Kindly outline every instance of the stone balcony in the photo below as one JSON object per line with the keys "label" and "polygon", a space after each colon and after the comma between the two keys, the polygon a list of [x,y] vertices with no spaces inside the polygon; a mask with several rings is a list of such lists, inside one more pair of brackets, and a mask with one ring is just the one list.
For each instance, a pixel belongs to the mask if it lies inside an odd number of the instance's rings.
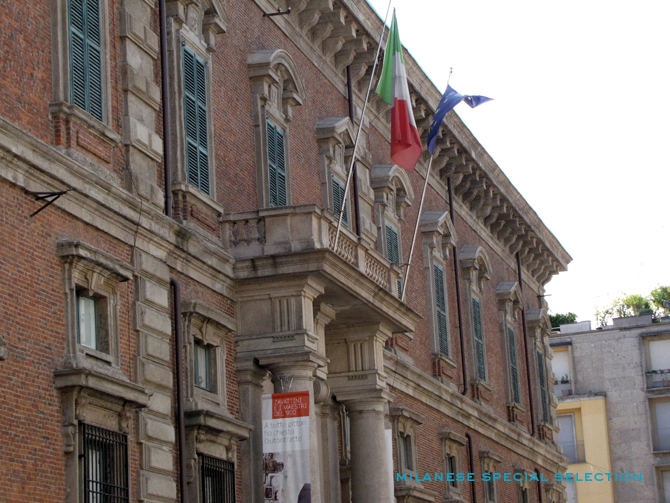
{"label": "stone balcony", "polygon": [[275,208],[271,208],[228,214],[222,218],[223,234],[223,245],[236,260],[245,260],[319,250],[332,251],[343,260],[386,291],[398,297],[398,280],[402,271],[397,265],[389,262],[376,250],[365,246],[357,236],[347,228],[342,226],[336,249],[335,242],[337,221],[332,214],[316,205],[303,205]]}

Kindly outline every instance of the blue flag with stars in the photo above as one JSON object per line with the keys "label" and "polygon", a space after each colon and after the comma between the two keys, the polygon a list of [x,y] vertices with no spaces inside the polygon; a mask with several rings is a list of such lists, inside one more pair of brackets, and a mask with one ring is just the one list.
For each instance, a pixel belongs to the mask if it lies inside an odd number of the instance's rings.
{"label": "blue flag with stars", "polygon": [[450,86],[448,86],[440,101],[431,123],[427,139],[428,152],[433,156],[435,148],[438,133],[443,120],[447,113],[455,107],[459,103],[463,101],[472,108],[493,99],[487,97],[475,95],[463,95],[457,92]]}

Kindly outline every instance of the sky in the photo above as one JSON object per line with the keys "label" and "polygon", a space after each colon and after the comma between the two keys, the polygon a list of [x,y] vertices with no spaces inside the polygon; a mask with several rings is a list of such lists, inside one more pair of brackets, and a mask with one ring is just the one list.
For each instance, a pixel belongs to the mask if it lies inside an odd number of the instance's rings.
{"label": "sky", "polygon": [[[550,313],[576,312],[579,321],[591,320],[595,329],[595,309],[608,306],[615,297],[636,293],[647,295],[656,285],[670,285],[670,139],[670,32],[667,28],[670,6],[668,0],[644,0],[638,3],[599,0],[550,2],[511,0],[506,1],[394,0],[401,41],[441,93],[446,87],[451,67],[450,85],[463,94],[481,94],[495,99],[473,110],[461,103],[455,111],[573,259],[567,270],[554,277],[546,286]],[[369,0],[383,20],[389,0]]]}

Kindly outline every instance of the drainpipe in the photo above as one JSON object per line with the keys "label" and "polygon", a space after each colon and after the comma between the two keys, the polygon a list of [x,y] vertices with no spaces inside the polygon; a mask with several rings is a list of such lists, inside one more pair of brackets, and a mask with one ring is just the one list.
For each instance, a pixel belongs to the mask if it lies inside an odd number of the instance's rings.
{"label": "drainpipe", "polygon": [[168,68],[167,55],[167,28],[165,0],[159,0],[160,27],[161,76],[161,83],[163,123],[164,163],[165,203],[165,214],[172,219],[173,215],[173,207],[171,187],[172,185],[172,166],[171,143],[171,122],[169,98]]}
{"label": "drainpipe", "polygon": [[[472,442],[472,438],[470,434],[466,432],[465,435],[467,439],[468,445],[469,459],[470,469],[470,473],[475,473],[474,468],[474,462]],[[474,480],[472,480],[471,483],[472,499],[472,503],[477,503],[476,489],[476,485]]]}
{"label": "drainpipe", "polygon": [[537,476],[538,494],[539,499],[539,503],[543,503],[542,492],[541,478],[541,474],[538,468],[535,468],[535,472]]}
{"label": "drainpipe", "polygon": [[177,383],[177,403],[178,441],[179,474],[180,488],[180,502],[187,502],[186,491],[186,461],[184,450],[186,445],[184,417],[183,365],[183,341],[182,324],[181,295],[179,282],[174,278],[170,278],[170,284],[173,288],[174,293],[173,302],[173,325],[175,329],[175,372]]}
{"label": "drainpipe", "polygon": [[525,347],[525,359],[527,371],[527,381],[529,393],[529,403],[531,423],[531,436],[535,436],[536,432],[535,417],[533,397],[533,393],[529,352],[529,343],[527,329],[527,324],[525,314],[525,302],[523,298],[523,286],[520,254],[518,251],[516,255],[518,275],[518,282],[522,297],[522,302],[521,309],[523,330]]}
{"label": "drainpipe", "polygon": [[[466,395],[468,391],[468,385],[465,347],[462,306],[459,266],[458,253],[458,247],[454,246],[453,254],[454,256],[454,266],[456,293],[458,320],[462,369],[463,382],[464,388],[461,394]],[[450,215],[452,224],[455,229],[455,219],[454,200],[452,180],[450,175],[447,181],[450,205]]]}
{"label": "drainpipe", "polygon": [[[355,161],[352,168],[354,199],[354,210],[356,217],[356,232],[358,237],[361,237],[361,221],[359,207],[359,191],[356,162]],[[354,96],[352,86],[351,68],[349,64],[346,68],[347,80],[348,104],[348,109],[349,117],[353,125],[355,117]]]}

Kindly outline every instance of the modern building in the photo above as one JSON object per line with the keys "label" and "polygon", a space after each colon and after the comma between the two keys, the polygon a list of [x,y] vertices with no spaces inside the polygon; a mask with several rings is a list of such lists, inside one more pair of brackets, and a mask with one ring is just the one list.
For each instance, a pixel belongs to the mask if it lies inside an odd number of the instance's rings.
{"label": "modern building", "polygon": [[[590,331],[590,322],[562,325],[559,333],[551,334],[553,355],[552,366],[556,381],[554,389],[558,399],[557,417],[560,427],[558,441],[570,463],[567,471],[580,474],[581,481],[567,483],[568,502],[588,502],[647,503],[670,502],[670,317],[662,318],[653,324],[651,315],[615,318],[612,325]],[[587,473],[600,475],[601,481],[585,481]]]}
{"label": "modern building", "polygon": [[[3,503],[28,502],[265,503],[285,500],[288,460],[263,455],[264,394],[307,392],[310,479],[298,496],[316,503],[441,502],[560,503],[563,490],[553,477],[566,469],[566,458],[558,451],[545,284],[572,259],[455,113],[447,115],[440,132],[409,277],[403,281],[429,158],[425,154],[411,174],[390,163],[390,112],[374,94],[364,118],[361,114],[384,23],[366,2],[345,0],[37,0],[0,4],[2,52],[0,56],[0,321],[0,499]],[[407,52],[404,57],[415,120],[423,142],[441,95]],[[342,231],[336,240],[337,207],[346,199]],[[473,480],[451,480],[434,474],[474,473]],[[356,170],[348,198],[344,186],[352,159]],[[508,474],[517,480],[483,480],[485,474]],[[359,149],[352,148],[360,128]]]}

